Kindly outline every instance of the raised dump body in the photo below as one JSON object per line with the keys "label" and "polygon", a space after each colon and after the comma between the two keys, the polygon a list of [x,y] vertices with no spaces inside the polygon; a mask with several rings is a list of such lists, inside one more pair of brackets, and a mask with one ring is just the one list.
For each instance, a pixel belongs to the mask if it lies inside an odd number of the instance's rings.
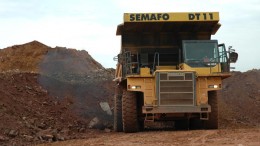
{"label": "raised dump body", "polygon": [[121,36],[121,52],[114,58],[118,60],[115,77],[114,81],[118,82],[115,92],[114,126],[116,131],[135,132],[143,128],[145,122],[167,121],[173,121],[176,125],[180,125],[187,120],[190,125],[200,126],[204,125],[208,128],[218,128],[217,90],[220,90],[222,86],[222,80],[230,76],[230,63],[236,61],[238,55],[230,49],[227,51],[224,44],[218,44],[218,40],[211,40],[211,35],[214,35],[220,27],[219,20],[219,12],[193,12],[191,13],[124,13],[124,24],[118,25],[116,34]]}

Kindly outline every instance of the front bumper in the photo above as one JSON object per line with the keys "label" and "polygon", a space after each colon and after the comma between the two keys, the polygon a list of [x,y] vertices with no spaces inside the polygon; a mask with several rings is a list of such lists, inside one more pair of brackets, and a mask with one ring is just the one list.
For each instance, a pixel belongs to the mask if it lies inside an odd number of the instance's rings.
{"label": "front bumper", "polygon": [[152,113],[150,114],[163,113],[210,113],[211,111],[211,106],[209,105],[203,105],[201,106],[143,106],[142,108],[142,112],[143,114],[147,114]]}

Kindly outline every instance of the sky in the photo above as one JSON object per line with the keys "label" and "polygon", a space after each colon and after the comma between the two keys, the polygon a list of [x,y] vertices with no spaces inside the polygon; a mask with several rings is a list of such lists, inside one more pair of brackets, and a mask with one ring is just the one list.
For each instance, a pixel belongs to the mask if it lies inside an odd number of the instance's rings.
{"label": "sky", "polygon": [[228,46],[232,46],[239,54],[239,58],[236,64],[232,64],[236,71],[245,71],[253,69],[260,69],[260,45],[257,44],[260,38],[260,0],[162,0],[72,0],[0,0],[0,49],[19,44],[22,44],[36,40],[48,46],[53,47],[57,46],[71,48],[88,51],[91,56],[106,68],[115,68],[117,62],[112,59],[120,52],[120,36],[116,36],[117,25],[123,23],[123,13],[140,12],[220,12],[220,22],[222,25],[218,32],[211,39],[217,39],[219,43],[224,43]]}

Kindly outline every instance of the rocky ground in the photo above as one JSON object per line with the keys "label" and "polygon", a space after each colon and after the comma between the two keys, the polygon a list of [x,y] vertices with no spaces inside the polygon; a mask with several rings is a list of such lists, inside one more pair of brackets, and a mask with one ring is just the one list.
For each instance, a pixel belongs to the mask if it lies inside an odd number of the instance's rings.
{"label": "rocky ground", "polygon": [[91,128],[106,129],[106,131],[112,129],[112,114],[111,110],[113,101],[114,84],[112,80],[114,73],[114,69],[105,69],[97,62],[85,51],[78,51],[74,49],[70,49],[59,47],[52,48],[36,41],[21,45],[17,45],[0,50],[0,107],[0,145],[24,145],[41,143],[53,141],[61,141],[71,139],[86,137],[85,133]]}
{"label": "rocky ground", "polygon": [[[233,72],[233,76],[224,80],[222,94],[219,99],[220,119],[220,131],[207,131],[203,130],[197,131],[148,131],[135,134],[127,134],[111,132],[112,126],[112,116],[114,84],[112,81],[114,74],[114,69],[105,69],[97,62],[85,51],[78,51],[74,49],[59,47],[52,48],[36,41],[21,45],[17,45],[0,50],[0,139],[0,145],[33,145],[43,143],[47,143],[66,140],[66,143],[52,143],[56,145],[75,145],[94,145],[98,144],[115,145],[171,145],[172,141],[170,142],[171,137],[177,137],[176,145],[186,141],[191,145],[203,145],[214,144],[221,145],[224,143],[217,143],[218,138],[226,144],[230,144],[226,141],[242,138],[241,139],[245,141],[229,143],[232,144],[245,144],[251,140],[253,145],[259,142],[260,114],[260,70],[251,70],[243,73],[239,72]],[[84,141],[72,140],[73,139],[85,139]],[[144,136],[151,138],[145,140]],[[90,128],[100,129],[94,130]]]}
{"label": "rocky ground", "polygon": [[75,137],[75,133],[82,132],[86,131],[86,120],[81,118],[73,113],[71,105],[73,104],[73,99],[68,96],[61,100],[55,97],[48,95],[48,91],[38,84],[37,79],[40,75],[33,73],[16,73],[12,74],[8,73],[2,73],[0,76],[1,83],[0,84],[0,95],[1,93],[0,110],[1,117],[0,122],[0,145],[9,144],[19,145],[23,144],[26,145],[28,144],[46,141],[66,140]]}

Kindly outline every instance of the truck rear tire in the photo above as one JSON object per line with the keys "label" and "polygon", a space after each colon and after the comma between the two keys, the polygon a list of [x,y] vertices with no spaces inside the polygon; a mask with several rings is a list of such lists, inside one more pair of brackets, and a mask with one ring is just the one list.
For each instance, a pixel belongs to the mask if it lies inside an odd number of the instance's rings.
{"label": "truck rear tire", "polygon": [[122,95],[120,95],[116,94],[114,97],[114,131],[118,132],[122,132],[123,131],[123,127],[122,112]]}
{"label": "truck rear tire", "polygon": [[125,89],[123,90],[122,103],[122,108],[123,124],[123,128],[124,132],[129,133],[138,132],[139,130],[139,126],[137,112],[137,99],[136,94],[137,93],[128,91]]}
{"label": "truck rear tire", "polygon": [[123,127],[122,112],[122,91],[123,93],[122,85],[117,85],[115,88],[114,103],[114,131],[118,132],[122,132],[123,131]]}
{"label": "truck rear tire", "polygon": [[205,121],[205,127],[208,129],[218,129],[218,102],[217,91],[211,91],[209,92],[208,93],[208,102],[211,107],[211,113],[209,113],[209,120]]}

